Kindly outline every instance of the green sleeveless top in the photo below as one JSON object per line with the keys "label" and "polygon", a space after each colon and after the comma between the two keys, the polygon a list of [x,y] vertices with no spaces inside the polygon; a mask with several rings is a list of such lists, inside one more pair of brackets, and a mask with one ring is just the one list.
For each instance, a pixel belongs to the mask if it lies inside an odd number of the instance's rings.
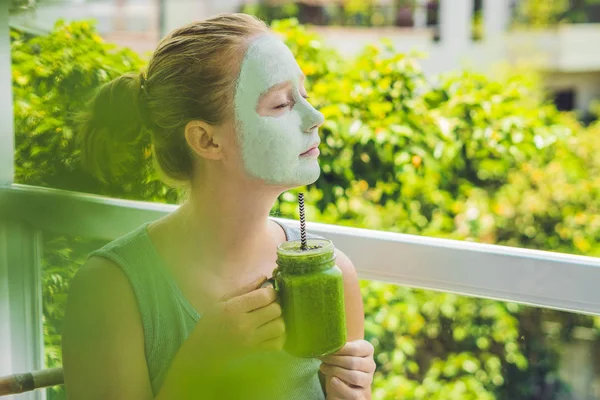
{"label": "green sleeveless top", "polygon": [[[89,256],[103,257],[116,263],[127,277],[135,295],[142,320],[145,344],[145,353],[152,389],[155,397],[159,392],[172,360],[201,317],[184,296],[172,275],[159,256],[156,249],[148,236],[147,227],[150,223],[145,223],[137,229],[93,252]],[[320,360],[295,358],[283,351],[277,352],[263,351],[244,358],[238,364],[244,366],[244,371],[263,371],[274,379],[269,379],[269,395],[265,392],[252,396],[248,390],[242,398],[303,400],[325,399],[318,377]],[[288,241],[301,239],[299,230],[280,224],[284,230]],[[229,399],[236,396],[223,394],[223,399]]]}

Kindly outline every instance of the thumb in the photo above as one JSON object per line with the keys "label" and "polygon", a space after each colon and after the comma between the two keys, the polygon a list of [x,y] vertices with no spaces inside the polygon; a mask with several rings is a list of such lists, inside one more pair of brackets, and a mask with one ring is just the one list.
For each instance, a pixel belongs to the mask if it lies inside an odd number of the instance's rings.
{"label": "thumb", "polygon": [[219,301],[226,301],[235,297],[238,297],[255,290],[259,288],[261,284],[265,282],[268,278],[264,275],[261,275],[252,281],[237,288],[225,294],[220,297]]}

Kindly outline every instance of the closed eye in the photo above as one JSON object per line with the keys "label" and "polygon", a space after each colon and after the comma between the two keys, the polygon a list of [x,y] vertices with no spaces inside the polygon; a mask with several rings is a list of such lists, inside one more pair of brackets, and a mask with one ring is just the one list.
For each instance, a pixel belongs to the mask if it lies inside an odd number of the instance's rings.
{"label": "closed eye", "polygon": [[[276,109],[283,109],[288,107],[293,103],[289,102],[288,102],[281,104],[273,108]],[[305,99],[309,99],[311,97],[307,96],[301,96]]]}

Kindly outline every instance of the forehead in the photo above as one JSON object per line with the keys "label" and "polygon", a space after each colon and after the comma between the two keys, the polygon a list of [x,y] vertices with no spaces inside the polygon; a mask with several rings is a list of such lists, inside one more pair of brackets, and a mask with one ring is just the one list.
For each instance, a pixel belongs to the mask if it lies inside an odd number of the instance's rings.
{"label": "forehead", "polygon": [[250,44],[242,62],[238,83],[245,85],[250,83],[262,94],[275,85],[290,81],[298,83],[302,72],[289,48],[278,38],[272,34],[267,34],[255,38]]}

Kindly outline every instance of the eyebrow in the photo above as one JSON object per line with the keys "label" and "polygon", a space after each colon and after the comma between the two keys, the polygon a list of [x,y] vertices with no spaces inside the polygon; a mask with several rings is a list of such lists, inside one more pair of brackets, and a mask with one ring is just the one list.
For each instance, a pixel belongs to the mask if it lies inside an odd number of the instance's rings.
{"label": "eyebrow", "polygon": [[[281,82],[273,86],[266,91],[263,95],[275,90],[279,90],[280,89],[288,86],[291,85],[292,82],[288,80],[288,81]],[[300,82],[301,82],[305,81],[306,77],[304,74],[300,74]]]}
{"label": "eyebrow", "polygon": [[265,94],[270,92],[284,88],[289,86],[293,83],[290,81],[286,81],[279,83],[269,88],[265,93]]}

